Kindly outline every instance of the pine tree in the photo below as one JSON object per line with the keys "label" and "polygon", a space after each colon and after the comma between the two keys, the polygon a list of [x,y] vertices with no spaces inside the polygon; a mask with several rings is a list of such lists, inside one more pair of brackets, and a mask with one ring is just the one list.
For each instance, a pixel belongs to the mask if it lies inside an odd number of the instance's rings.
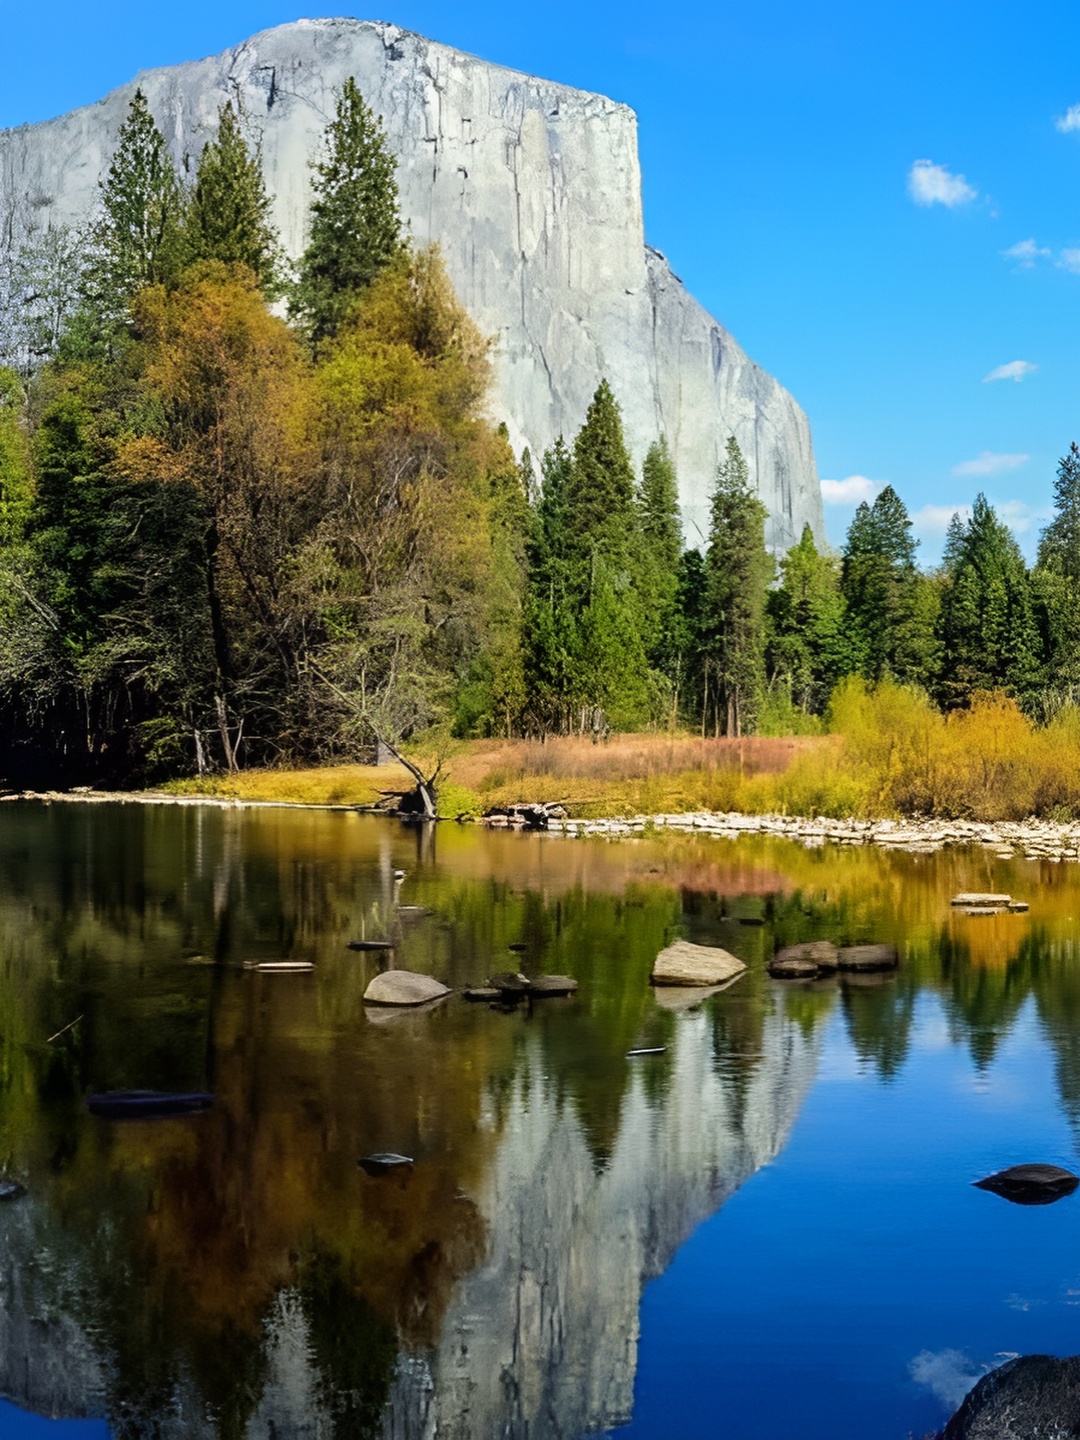
{"label": "pine tree", "polygon": [[861,503],[849,529],[843,556],[841,584],[851,626],[851,639],[857,648],[858,668],[871,681],[888,677],[901,682],[926,684],[934,677],[936,660],[932,640],[936,597],[915,567],[916,542],[911,535],[911,522],[905,506],[891,486],[886,486],[871,505]]}
{"label": "pine tree", "polygon": [[1045,697],[1051,711],[1065,700],[1080,695],[1080,449],[1074,441],[1060,462],[1055,483],[1055,516],[1040,537],[1037,563],[1032,579],[1046,662],[1048,691]]}
{"label": "pine tree", "polygon": [[100,215],[92,231],[94,250],[85,280],[87,298],[98,319],[106,321],[124,319],[130,301],[140,288],[154,284],[168,284],[175,280],[181,264],[182,195],[180,185],[164,138],[154,121],[141,88],[133,98],[105,179],[101,182]]}
{"label": "pine tree", "polygon": [[614,570],[629,579],[634,566],[637,522],[633,468],[624,441],[620,409],[606,380],[601,380],[588,409],[584,423],[575,440],[565,499],[568,549],[577,570],[576,582],[586,591],[594,554],[602,554]]}
{"label": "pine tree", "polygon": [[1004,689],[1022,697],[1031,693],[1040,679],[1041,645],[1035,618],[1031,584],[1021,552],[1008,527],[1002,523],[982,493],[975,500],[969,521],[950,529],[945,561],[939,631],[945,657],[939,696],[949,708],[966,703],[974,691]]}
{"label": "pine tree", "polygon": [[400,252],[403,246],[394,158],[389,151],[380,120],[363,100],[354,78],[348,78],[338,97],[335,116],[325,133],[322,157],[314,163],[309,242],[299,264],[298,278],[289,309],[315,344],[337,333],[354,300]]}
{"label": "pine tree", "polygon": [[855,658],[847,633],[845,605],[839,582],[839,562],[832,553],[819,551],[810,526],[806,525],[798,543],[789,549],[780,561],[780,583],[768,596],[769,633],[768,664],[771,685],[781,685],[793,704],[810,714],[821,714],[837,681],[854,668]]}
{"label": "pine tree", "polygon": [[643,637],[649,662],[654,668],[670,675],[672,656],[672,630],[682,548],[681,528],[675,468],[665,438],[651,445],[645,457],[637,499],[638,525],[641,552],[638,567],[638,588],[641,596]]}
{"label": "pine tree", "polygon": [[755,732],[764,691],[765,607],[773,566],[765,547],[764,532],[767,509],[750,488],[746,463],[735,437],[728,438],[725,460],[719,465],[711,503],[709,544],[706,559],[706,614],[705,619],[706,701],[710,682],[715,692],[714,707],[716,733],[737,736]]}
{"label": "pine tree", "polygon": [[1080,581],[1080,447],[1072,441],[1069,451],[1060,461],[1055,482],[1055,516],[1041,535],[1038,556],[1039,566],[1062,575],[1071,581]]}
{"label": "pine tree", "polygon": [[237,113],[230,101],[220,108],[217,137],[204,145],[187,211],[184,236],[187,259],[191,262],[211,260],[244,265],[255,274],[264,293],[272,299],[280,292],[281,251],[277,234],[270,217],[271,203],[266,190],[258,154],[251,151],[244,138]]}

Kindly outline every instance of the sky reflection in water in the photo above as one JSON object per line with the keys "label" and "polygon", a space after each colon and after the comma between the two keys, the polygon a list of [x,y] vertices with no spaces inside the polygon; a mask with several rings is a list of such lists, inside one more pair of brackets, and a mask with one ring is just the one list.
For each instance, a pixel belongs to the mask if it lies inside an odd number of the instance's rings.
{"label": "sky reflection in water", "polygon": [[[765,838],[608,845],[440,828],[433,844],[388,823],[314,812],[3,805],[0,818],[0,1163],[30,1187],[27,1199],[0,1208],[0,1389],[30,1411],[111,1417],[113,1435],[185,1416],[185,1436],[402,1435],[436,1423],[442,1436],[572,1436],[597,1427],[632,1437],[730,1436],[732,1440],[899,1440],[935,1429],[981,1370],[1009,1351],[1078,1351],[1079,1197],[1027,1210],[971,1187],[986,1172],[1033,1158],[1072,1166],[1080,1089],[1079,883],[1071,869],[955,852],[927,857],[799,847]],[[455,1001],[428,1015],[365,1014],[359,997],[380,960],[343,949],[357,934],[394,936],[400,963],[463,985],[509,963],[578,975],[580,998],[506,1016]],[[818,937],[899,942],[902,972],[886,981],[782,987],[763,974],[773,944]],[[655,1002],[646,981],[654,953],[677,933],[732,948],[751,968],[734,989],[688,1012]],[[216,1090],[214,1112],[191,1121],[107,1126],[84,1113],[86,1090],[139,1085]],[[960,888],[1005,888],[1032,901],[1031,915],[973,920],[950,914],[947,897]],[[49,1423],[0,1406],[0,1438],[97,1440],[103,1423]],[[381,1148],[417,1155],[415,1171],[372,1182],[355,1159]],[[314,976],[265,976],[241,969],[245,959],[314,958]],[[408,871],[401,898],[419,911],[395,910],[392,871]],[[632,1045],[667,1045],[664,1056],[626,1060]],[[44,1038],[81,1013],[80,1027],[51,1047]]]}

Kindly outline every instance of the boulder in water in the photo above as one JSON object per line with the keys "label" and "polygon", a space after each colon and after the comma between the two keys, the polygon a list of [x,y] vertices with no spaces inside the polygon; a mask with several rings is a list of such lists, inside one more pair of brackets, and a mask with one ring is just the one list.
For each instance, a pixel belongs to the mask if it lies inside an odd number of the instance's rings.
{"label": "boulder in water", "polygon": [[579,987],[577,981],[571,977],[564,975],[543,975],[532,978],[529,992],[532,997],[555,997],[568,996],[576,993]]}
{"label": "boulder in water", "polygon": [[1036,1163],[1013,1166],[975,1182],[977,1188],[988,1190],[1015,1203],[1029,1205],[1048,1204],[1072,1194],[1080,1184],[1080,1178],[1067,1169],[1049,1164]]}
{"label": "boulder in water", "polygon": [[0,1176],[0,1202],[15,1200],[26,1194],[24,1186],[4,1176]]}
{"label": "boulder in water", "polygon": [[984,1376],[969,1394],[942,1432],[941,1440],[1068,1440],[1080,1434],[1080,1356],[1060,1358],[1043,1355],[1029,1355],[1015,1358]]}
{"label": "boulder in water", "polygon": [[839,963],[837,947],[830,941],[811,941],[784,947],[775,954],[768,966],[769,973],[776,978],[814,978],[819,974],[835,972]]}
{"label": "boulder in water", "polygon": [[497,990],[503,999],[522,999],[531,989],[531,982],[527,977],[519,972],[501,972],[490,977],[488,986]]}
{"label": "boulder in water", "polygon": [[839,950],[837,957],[838,968],[842,971],[869,972],[895,969],[899,962],[899,955],[895,946],[883,944],[871,944],[846,947]]}
{"label": "boulder in water", "polygon": [[363,997],[365,1003],[375,1005],[405,1007],[418,1006],[441,998],[450,993],[450,989],[432,977],[406,970],[389,970],[374,977],[368,986]]}
{"label": "boulder in water", "polygon": [[677,941],[659,953],[655,960],[650,981],[653,985],[693,986],[711,987],[732,980],[745,972],[747,966],[743,962],[722,948],[703,946],[684,941]]}

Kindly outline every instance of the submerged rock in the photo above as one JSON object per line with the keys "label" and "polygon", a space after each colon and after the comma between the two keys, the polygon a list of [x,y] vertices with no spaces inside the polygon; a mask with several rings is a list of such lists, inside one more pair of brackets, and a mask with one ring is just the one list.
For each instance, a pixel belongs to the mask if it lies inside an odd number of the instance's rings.
{"label": "submerged rock", "polygon": [[462,998],[470,1002],[477,1003],[497,1001],[501,996],[501,992],[494,987],[485,986],[481,987],[469,987],[462,991]]}
{"label": "submerged rock", "polygon": [[440,998],[451,993],[449,988],[432,977],[406,970],[390,970],[374,977],[368,986],[363,997],[365,1003],[376,1005],[408,1007],[421,1005]]}
{"label": "submerged rock", "polygon": [[1073,1193],[1080,1184],[1080,1178],[1068,1170],[1054,1165],[1037,1163],[1014,1166],[975,1182],[976,1187],[990,1191],[1018,1204],[1048,1204]]}
{"label": "submerged rock", "polygon": [[26,1194],[25,1187],[18,1183],[4,1176],[0,1176],[0,1202],[11,1201],[17,1199]]}
{"label": "submerged rock", "polygon": [[746,970],[746,964],[722,948],[698,945],[685,941],[677,941],[659,953],[653,967],[650,981],[655,985],[691,986],[714,986],[738,977]]}
{"label": "submerged rock", "polygon": [[1080,1356],[1061,1358],[1043,1355],[1029,1355],[1015,1358],[984,1376],[969,1394],[942,1432],[941,1440],[1071,1440],[1080,1434]]}

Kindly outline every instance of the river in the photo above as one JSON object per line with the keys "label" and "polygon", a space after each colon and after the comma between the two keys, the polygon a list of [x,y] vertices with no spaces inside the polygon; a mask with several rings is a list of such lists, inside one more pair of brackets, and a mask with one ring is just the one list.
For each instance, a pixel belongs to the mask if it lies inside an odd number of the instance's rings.
{"label": "river", "polygon": [[[1010,1353],[1080,1351],[1080,1194],[1044,1208],[1018,1208],[970,1183],[990,1171],[1031,1159],[1077,1167],[1080,1078],[1080,868],[959,848],[918,855],[755,837],[567,841],[445,825],[425,830],[340,811],[15,802],[0,806],[0,1170],[27,1190],[0,1206],[0,1427],[4,1440],[238,1439],[569,1440],[600,1432],[640,1440],[904,1440],[936,1431],[978,1376]],[[507,1012],[452,998],[426,1013],[364,1010],[363,991],[386,957],[345,948],[355,938],[393,940],[396,963],[462,987],[504,968],[574,974],[580,993]],[[897,943],[898,973],[793,985],[769,979],[764,962],[777,945],[810,938]],[[654,955],[678,935],[733,950],[749,968],[732,988],[694,1005],[648,986]],[[210,1111],[181,1119],[116,1123],[87,1113],[86,1094],[120,1088],[210,1091]],[[959,889],[1003,889],[1031,903],[1029,913],[969,918],[948,906]],[[372,1178],[356,1161],[382,1149],[413,1156],[413,1166]],[[311,973],[267,974],[247,961],[312,960]]]}

